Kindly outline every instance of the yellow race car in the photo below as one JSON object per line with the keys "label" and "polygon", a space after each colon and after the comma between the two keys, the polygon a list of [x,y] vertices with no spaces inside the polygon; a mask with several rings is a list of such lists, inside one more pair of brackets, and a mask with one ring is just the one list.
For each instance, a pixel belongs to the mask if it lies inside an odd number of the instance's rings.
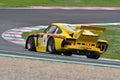
{"label": "yellow race car", "polygon": [[101,33],[103,33],[105,30],[105,28],[92,26],[85,26],[72,24],[60,23],[52,23],[41,33],[36,34],[32,34],[28,36],[25,44],[25,48],[31,51],[43,52],[47,52],[51,54],[57,54],[61,55],[62,54],[67,56],[71,56],[72,54],[85,55],[89,58],[98,59],[102,53],[104,53],[107,49],[108,45],[108,41],[104,40],[100,40],[99,38]]}

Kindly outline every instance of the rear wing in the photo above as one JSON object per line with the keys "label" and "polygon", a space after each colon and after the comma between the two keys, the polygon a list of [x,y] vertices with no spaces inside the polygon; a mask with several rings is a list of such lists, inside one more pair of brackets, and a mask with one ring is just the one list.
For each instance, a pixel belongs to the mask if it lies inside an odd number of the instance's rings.
{"label": "rear wing", "polygon": [[101,27],[93,26],[86,26],[82,25],[80,26],[75,26],[75,29],[78,30],[88,30],[96,32],[100,32],[101,33],[105,31],[105,28]]}

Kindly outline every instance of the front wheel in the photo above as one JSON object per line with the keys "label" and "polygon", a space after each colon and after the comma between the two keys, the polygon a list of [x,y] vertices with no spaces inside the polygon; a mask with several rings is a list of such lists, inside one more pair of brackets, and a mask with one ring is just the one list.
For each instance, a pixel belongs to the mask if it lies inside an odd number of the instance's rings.
{"label": "front wheel", "polygon": [[50,38],[48,41],[47,48],[48,53],[52,54],[61,55],[61,52],[57,52],[55,48],[55,45],[54,38]]}
{"label": "front wheel", "polygon": [[34,39],[34,37],[29,37],[27,41],[26,46],[29,51],[36,51]]}
{"label": "front wheel", "polygon": [[55,54],[56,52],[55,47],[55,43],[53,38],[50,38],[48,41],[47,49],[50,54]]}
{"label": "front wheel", "polygon": [[100,54],[96,52],[87,52],[86,54],[87,58],[98,59],[100,56]]}

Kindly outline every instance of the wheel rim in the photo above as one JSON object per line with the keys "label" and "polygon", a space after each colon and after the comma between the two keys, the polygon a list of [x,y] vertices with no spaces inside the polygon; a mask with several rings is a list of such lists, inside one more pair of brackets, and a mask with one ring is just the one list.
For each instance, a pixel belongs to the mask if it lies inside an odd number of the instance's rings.
{"label": "wheel rim", "polygon": [[49,42],[48,48],[49,52],[52,52],[53,50],[54,44],[52,40],[51,42]]}
{"label": "wheel rim", "polygon": [[29,42],[28,41],[27,48],[30,49],[31,47],[31,46]]}
{"label": "wheel rim", "polygon": [[50,38],[48,42],[48,44],[47,48],[49,53],[51,54],[55,54],[56,53],[55,49],[54,40],[53,38]]}
{"label": "wheel rim", "polygon": [[36,51],[36,45],[35,47],[34,37],[29,37],[26,44],[26,48],[30,51]]}
{"label": "wheel rim", "polygon": [[31,38],[29,38],[27,45],[28,50],[32,49],[31,48]]}

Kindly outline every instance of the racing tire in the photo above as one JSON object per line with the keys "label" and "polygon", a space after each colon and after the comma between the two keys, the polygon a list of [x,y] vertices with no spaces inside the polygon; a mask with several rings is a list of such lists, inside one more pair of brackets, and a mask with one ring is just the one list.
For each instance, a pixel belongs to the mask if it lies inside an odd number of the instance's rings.
{"label": "racing tire", "polygon": [[72,56],[72,53],[70,52],[64,52],[63,54],[66,56]]}
{"label": "racing tire", "polygon": [[100,56],[101,55],[96,52],[87,52],[86,54],[87,58],[96,59],[98,59]]}
{"label": "racing tire", "polygon": [[28,50],[31,51],[36,51],[34,39],[34,37],[29,37],[26,45]]}
{"label": "racing tire", "polygon": [[51,54],[57,54],[57,51],[55,49],[55,43],[53,38],[51,38],[48,40],[47,49],[48,53]]}

